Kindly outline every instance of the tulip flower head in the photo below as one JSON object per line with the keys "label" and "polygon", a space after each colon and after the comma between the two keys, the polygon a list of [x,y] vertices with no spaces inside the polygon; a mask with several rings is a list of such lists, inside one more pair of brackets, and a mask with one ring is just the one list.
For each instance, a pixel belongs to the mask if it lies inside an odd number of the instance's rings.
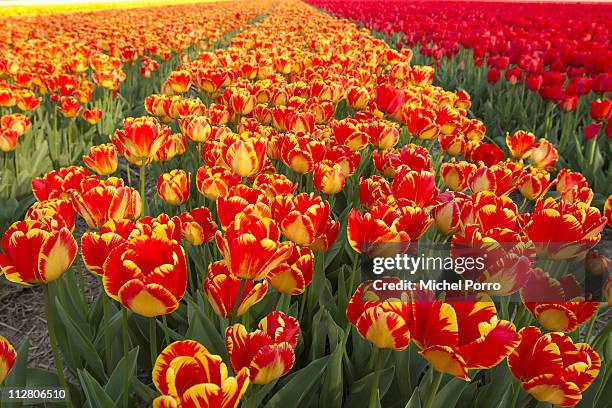
{"label": "tulip flower head", "polygon": [[[269,285],[266,281],[256,282],[252,280],[247,280],[243,281],[232,274],[229,270],[224,260],[209,264],[207,277],[203,282],[203,286],[204,292],[216,314],[223,318],[227,318],[231,316],[240,316],[247,312],[251,307],[261,301],[265,297]],[[243,287],[241,294],[240,292],[241,284]],[[240,300],[236,300],[240,293]]]}
{"label": "tulip flower head", "polygon": [[505,359],[519,343],[519,338],[512,323],[508,321],[498,319],[495,306],[488,298],[484,297],[477,301],[461,300],[448,303],[424,299],[413,302],[413,319],[410,326],[410,332],[415,343],[421,350],[420,354],[438,371],[452,375],[469,381],[468,370],[488,368],[495,366]]}
{"label": "tulip flower head", "polygon": [[377,348],[388,348],[399,351],[403,350],[408,347],[410,340],[409,322],[411,318],[410,304],[404,299],[396,299],[385,301],[369,300],[373,297],[376,298],[376,294],[372,287],[372,282],[366,282],[358,287],[348,304],[346,313],[348,319],[362,337],[370,342]]}
{"label": "tulip flower head", "polygon": [[153,317],[171,313],[176,310],[186,290],[187,280],[186,260],[183,248],[174,240],[158,236],[137,235],[130,238],[122,244],[114,248],[109,254],[103,267],[103,282],[106,293],[113,299],[119,302],[125,307],[140,315],[147,317]]}
{"label": "tulip flower head", "polygon": [[91,147],[87,155],[83,156],[83,160],[84,164],[100,176],[107,176],[113,173],[117,170],[118,162],[118,158],[117,151],[114,145],[109,143],[110,144],[104,144]]}
{"label": "tulip flower head", "polygon": [[226,347],[232,368],[235,372],[239,372],[247,367],[251,381],[255,384],[266,384],[287,374],[293,366],[295,359],[295,348],[297,344],[300,328],[297,319],[278,311],[273,311],[259,322],[258,329],[253,332],[248,332],[242,324],[236,324],[227,328],[225,335],[226,339]]}
{"label": "tulip flower head", "polygon": [[0,335],[0,384],[2,384],[4,380],[8,375],[15,363],[17,355],[15,350],[13,346],[9,343],[7,339]]}
{"label": "tulip flower head", "polygon": [[191,174],[186,173],[183,169],[175,169],[167,173],[160,175],[157,182],[157,190],[160,197],[167,203],[174,206],[180,206],[188,200],[191,186],[190,182]]}
{"label": "tulip flower head", "polygon": [[528,326],[519,331],[519,341],[516,347],[508,357],[508,365],[512,374],[520,380],[522,388],[538,400],[561,406],[575,406],[582,398],[582,394],[591,384],[598,375],[601,365],[601,360],[598,354],[586,343],[578,343],[574,344],[571,338],[561,333],[554,332],[543,335],[538,327]]}
{"label": "tulip flower head", "polygon": [[42,220],[29,220],[14,223],[6,231],[1,242],[2,250],[4,254],[0,254],[0,270],[8,280],[22,285],[45,284],[57,280],[69,269],[75,259],[78,247],[76,241],[67,227],[60,227],[53,220],[48,223]]}
{"label": "tulip flower head", "polygon": [[249,384],[249,370],[245,368],[237,371],[235,377],[229,377],[227,368],[220,356],[211,354],[204,346],[193,340],[176,341],[166,347],[160,354],[155,362],[152,375],[154,384],[162,395],[153,400],[153,408],[182,407],[195,406],[209,408],[237,408]]}
{"label": "tulip flower head", "polygon": [[213,220],[211,211],[205,207],[200,207],[184,213],[180,214],[179,218],[180,218],[183,237],[194,246],[198,246],[211,241],[213,239],[218,228],[216,223]]}
{"label": "tulip flower head", "polygon": [[275,221],[269,218],[260,218],[250,214],[235,219],[227,228],[224,235],[218,230],[216,237],[218,247],[224,257],[231,272],[236,276],[242,279],[260,280],[265,279],[270,272],[288,259],[294,249],[293,243],[287,242],[280,242],[280,231]]}

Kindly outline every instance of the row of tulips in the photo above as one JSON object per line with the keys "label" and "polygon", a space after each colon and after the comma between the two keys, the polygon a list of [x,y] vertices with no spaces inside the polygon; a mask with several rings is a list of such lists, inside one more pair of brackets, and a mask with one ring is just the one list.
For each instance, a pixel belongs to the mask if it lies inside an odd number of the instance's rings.
{"label": "row of tulips", "polygon": [[180,60],[188,60],[199,50],[220,46],[228,34],[262,13],[266,6],[265,2],[255,5],[179,5],[163,8],[154,7],[69,14],[60,19],[50,19],[45,16],[7,17],[0,19],[2,57],[0,61],[0,109],[3,114],[0,142],[3,176],[0,180],[0,196],[10,204],[0,213],[0,224],[4,230],[32,201],[28,188],[31,180],[54,168],[79,162],[83,153],[112,133],[118,121],[127,115],[141,113],[144,97],[159,90],[161,81]]}
{"label": "row of tulips", "polygon": [[[434,68],[412,65],[410,50],[396,51],[364,30],[296,1],[275,4],[264,18],[233,36],[228,48],[204,52],[170,72],[162,87],[164,94],[151,94],[143,104],[150,116],[125,119],[106,144],[94,146],[83,161],[92,172],[78,165],[57,169],[31,182],[37,203],[4,234],[0,264],[4,277],[17,284],[44,284],[50,337],[58,373],[50,381],[70,388],[74,405],[133,406],[144,400],[156,407],[312,406],[431,407],[462,406],[535,406],[539,404],[605,406],[605,391],[610,384],[609,349],[612,323],[595,333],[592,324],[609,306],[586,297],[579,281],[554,269],[556,260],[582,262],[605,283],[610,260],[594,250],[612,215],[612,198],[608,198],[604,212],[591,205],[595,194],[583,174],[566,169],[557,172],[559,156],[553,143],[524,130],[509,135],[501,146],[489,141],[484,123],[467,115],[472,101],[467,91],[451,92],[432,85]],[[360,256],[376,255],[377,244],[409,245],[414,243],[479,244],[491,255],[482,281],[503,283],[501,291],[442,298],[431,292],[380,292],[368,281],[360,283]],[[2,340],[8,385],[17,387],[33,383],[24,374],[27,340],[16,351]],[[100,278],[101,293],[91,302],[82,294],[84,269]],[[89,229],[79,239],[84,268],[75,264],[78,244],[72,233],[78,215]],[[127,180],[114,176],[121,157],[140,171]],[[612,280],[601,290],[612,298]],[[77,381],[65,378],[63,363]],[[520,293],[520,301],[510,302],[513,293]]]}
{"label": "row of tulips", "polygon": [[[460,6],[447,2],[419,2],[401,0],[391,2],[382,12],[375,1],[315,1],[311,3],[338,15],[363,23],[395,47],[415,47],[415,61],[437,67],[436,82],[448,89],[466,89],[473,97],[474,103],[470,110],[485,123],[498,143],[503,143],[503,133],[527,128],[553,142],[563,157],[564,165],[581,171],[604,196],[598,198],[599,203],[612,192],[610,174],[610,140],[612,136],[611,111],[612,74],[609,69],[612,50],[605,34],[609,29],[606,23],[612,10],[607,5],[551,5],[536,3],[523,3],[517,6],[501,7],[496,3],[478,2],[464,2]],[[589,21],[590,27],[568,23],[577,16]],[[497,30],[490,29],[491,20],[496,23]],[[418,17],[404,18],[407,14]]]}

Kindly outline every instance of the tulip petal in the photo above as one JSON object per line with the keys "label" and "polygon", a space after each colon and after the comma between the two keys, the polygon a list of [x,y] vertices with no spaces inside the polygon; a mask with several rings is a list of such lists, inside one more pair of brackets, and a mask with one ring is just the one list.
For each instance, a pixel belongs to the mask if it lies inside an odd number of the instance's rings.
{"label": "tulip petal", "polygon": [[464,360],[466,364],[469,368],[490,368],[497,365],[510,354],[519,343],[519,337],[512,322],[503,320],[498,322],[495,317],[491,323],[483,322],[479,325],[481,329],[481,337],[471,343],[458,347],[457,352]]}
{"label": "tulip petal", "polygon": [[420,353],[432,366],[435,370],[452,375],[459,378],[469,381],[466,364],[462,357],[456,354],[453,349],[447,346],[442,346],[436,345],[428,348],[420,352]]}
{"label": "tulip petal", "polygon": [[42,244],[38,258],[38,266],[40,275],[44,282],[48,283],[57,279],[66,271],[69,269],[75,259],[78,248],[76,241],[70,232],[67,228],[62,228],[61,230],[51,233]]}
{"label": "tulip petal", "polygon": [[538,321],[546,330],[553,331],[570,332],[574,330],[578,327],[578,322],[574,313],[562,304],[558,303],[545,303],[534,306],[534,314]]}
{"label": "tulip petal", "polygon": [[371,342],[378,348],[390,348],[396,350],[403,350],[408,346],[410,339],[410,332],[408,326],[402,317],[398,314],[394,312],[386,311],[380,306],[376,306],[368,309],[357,319],[356,327],[361,336]]}
{"label": "tulip petal", "polygon": [[191,340],[184,340],[175,342],[166,347],[159,355],[156,360],[153,370],[152,377],[155,386],[159,389],[162,394],[169,394],[169,385],[167,382],[167,372],[173,360],[185,356],[192,357],[202,361],[204,355],[209,353],[206,347],[195,341]]}
{"label": "tulip petal", "polygon": [[527,382],[522,384],[523,388],[535,398],[540,401],[548,402],[555,405],[564,406],[574,406],[583,398],[579,388],[573,383],[564,381],[563,379],[552,374],[544,374],[533,378]]}
{"label": "tulip petal", "polygon": [[152,404],[154,408],[178,408],[178,403],[176,399],[170,396],[164,395],[163,395],[154,399]]}
{"label": "tulip petal", "polygon": [[252,381],[256,384],[266,384],[288,373],[293,366],[295,359],[294,351],[291,345],[285,341],[279,344],[267,345],[259,350],[251,362],[249,370]]}
{"label": "tulip petal", "polygon": [[118,297],[123,305],[136,313],[146,317],[152,317],[172,313],[178,306],[178,302],[171,292],[161,285],[153,283],[145,285],[140,279],[132,279],[124,284],[118,292]]}

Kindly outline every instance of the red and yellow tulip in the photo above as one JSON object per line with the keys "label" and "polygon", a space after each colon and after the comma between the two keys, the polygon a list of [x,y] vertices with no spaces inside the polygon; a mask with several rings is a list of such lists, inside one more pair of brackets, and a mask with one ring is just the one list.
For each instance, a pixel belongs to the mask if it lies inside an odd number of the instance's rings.
{"label": "red and yellow tulip", "polygon": [[186,291],[187,279],[186,259],[183,248],[174,240],[157,236],[138,235],[130,238],[124,243],[114,248],[109,254],[103,267],[103,282],[106,293],[113,299],[118,301],[125,307],[140,315],[147,317],[153,317],[170,313],[177,309],[180,301]]}
{"label": "red and yellow tulip", "polygon": [[236,372],[235,377],[229,377],[227,368],[220,356],[211,354],[204,346],[193,340],[176,341],[166,347],[156,359],[152,374],[153,382],[162,395],[153,400],[153,408],[199,407],[204,408],[237,408],[249,384],[249,370],[245,368]]}
{"label": "red and yellow tulip", "polygon": [[15,350],[13,346],[9,343],[7,339],[0,335],[0,384],[2,384],[4,380],[8,375],[15,363],[17,355]]}
{"label": "red and yellow tulip", "polygon": [[167,203],[174,206],[179,206],[186,202],[189,197],[191,184],[190,182],[191,174],[181,169],[175,169],[167,173],[160,175],[157,182],[157,190],[160,197]]}
{"label": "red and yellow tulip", "polygon": [[[229,270],[224,260],[209,264],[207,277],[203,282],[203,286],[204,292],[212,307],[216,314],[223,318],[227,318],[231,316],[241,316],[249,310],[254,305],[261,301],[267,293],[268,285],[266,281],[256,282],[252,280],[247,280],[243,281],[232,274]],[[241,294],[240,292],[241,283],[243,287]],[[236,300],[240,293],[240,300]]]}
{"label": "red and yellow tulip", "polygon": [[249,333],[242,324],[236,324],[227,328],[225,335],[226,339],[226,346],[232,369],[237,372],[247,369],[251,381],[255,384],[266,384],[287,374],[293,366],[295,359],[295,354],[294,350],[297,344],[300,328],[297,319],[278,311],[273,311],[259,322],[258,329]]}
{"label": "red and yellow tulip", "polygon": [[4,234],[1,243],[3,254],[0,254],[0,270],[8,280],[22,285],[45,284],[57,280],[69,269],[75,259],[78,248],[76,241],[67,227],[59,227],[53,220],[49,223],[39,220],[18,221],[11,225]]}
{"label": "red and yellow tulip", "polygon": [[586,343],[580,343],[574,344],[571,338],[561,333],[552,332],[543,335],[538,327],[528,326],[519,331],[519,341],[516,347],[508,357],[508,365],[512,374],[520,380],[523,389],[540,401],[562,406],[573,406],[579,403],[582,398],[582,394],[591,384],[598,375],[601,365],[601,360],[598,354]]}

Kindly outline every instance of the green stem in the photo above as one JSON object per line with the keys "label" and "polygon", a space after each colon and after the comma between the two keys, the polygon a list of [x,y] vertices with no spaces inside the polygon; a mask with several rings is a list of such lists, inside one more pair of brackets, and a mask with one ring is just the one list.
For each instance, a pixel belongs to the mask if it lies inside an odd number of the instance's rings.
{"label": "green stem", "polygon": [[170,344],[169,327],[168,329],[167,317],[168,316],[164,315],[162,317],[163,328],[165,341],[166,346]]}
{"label": "green stem", "polygon": [[142,215],[145,216],[146,214],[146,207],[145,186],[145,171],[146,171],[144,162],[143,162],[140,167],[140,194],[142,201]]}
{"label": "green stem", "polygon": [[359,254],[360,253],[356,252],[353,256],[352,265],[352,271],[351,275],[349,279],[349,283],[348,287],[349,291],[349,295],[352,296],[353,292],[353,287],[355,280],[355,276],[357,273],[358,266],[360,265],[359,260]]}
{"label": "green stem", "polygon": [[188,255],[186,261],[189,291],[192,296],[196,295],[195,294],[196,289],[194,283],[191,269],[189,256]]}
{"label": "green stem", "polygon": [[521,406],[521,408],[525,408],[529,406],[530,404],[534,399],[534,397],[530,395],[528,397]]}
{"label": "green stem", "polygon": [[151,359],[152,367],[154,367],[157,356],[157,325],[155,316],[149,319],[149,331],[150,351],[150,355]]}
{"label": "green stem", "polygon": [[[69,389],[64,375],[62,363],[58,347],[55,329],[55,318],[52,306],[52,297],[49,290],[49,284],[43,286],[44,290],[45,309],[47,320],[47,324],[52,354],[60,385],[65,389]],[[67,406],[71,408],[72,404],[71,401],[67,399]]]}
{"label": "green stem", "polygon": [[246,281],[244,279],[240,279],[240,284],[236,299],[235,300],[232,313],[232,316],[237,317],[237,313],[239,308],[240,302]]}
{"label": "green stem", "polygon": [[443,373],[432,368],[434,370],[432,384],[429,391],[426,401],[424,405],[424,408],[431,408],[431,407],[433,403],[442,379]]}
{"label": "green stem", "polygon": [[291,295],[286,293],[280,293],[279,299],[277,305],[277,310],[281,311],[288,314],[288,310],[291,299]]}
{"label": "green stem", "polygon": [[369,408],[373,408],[376,407],[376,403],[378,399],[380,376],[382,367],[384,359],[380,357],[380,349],[374,346],[372,355],[376,365],[374,379],[372,386],[370,391]]}
{"label": "green stem", "polygon": [[104,328],[103,336],[105,351],[105,357],[106,367],[109,371],[111,368],[111,356],[110,343],[108,333],[109,316],[108,305],[108,299],[105,293],[101,293],[100,296],[102,297],[101,301],[102,301],[103,312]]}
{"label": "green stem", "polygon": [[126,162],[126,170],[127,174],[128,186],[132,186],[131,176],[131,172],[130,163],[128,162]]}
{"label": "green stem", "polygon": [[597,318],[599,310],[599,308],[598,307],[593,316],[590,320],[589,325],[587,331],[585,335],[584,342],[588,343],[591,336],[592,331],[594,326],[594,324]]}
{"label": "green stem", "polygon": [[123,345],[124,357],[125,369],[124,374],[126,379],[123,383],[123,393],[122,397],[123,403],[123,407],[128,407],[129,402],[129,381],[127,380],[129,377],[129,341],[128,318],[128,312],[126,308],[122,306],[122,327]]}
{"label": "green stem", "polygon": [[86,292],[84,276],[84,272],[82,268],[78,268],[79,270],[79,285],[83,296],[83,300],[86,305],[87,303],[87,296]]}
{"label": "green stem", "polygon": [[587,147],[589,148],[588,153],[588,166],[590,170],[591,168],[594,160],[596,148],[597,146],[597,136],[595,137],[589,141],[590,145]]}
{"label": "green stem", "polygon": [[512,385],[513,389],[512,401],[510,405],[512,407],[516,407],[520,393],[521,386],[520,381],[516,380]]}
{"label": "green stem", "polygon": [[[304,291],[301,297],[299,305],[298,320],[301,321],[305,310],[306,304],[308,302],[308,298],[309,286],[307,286]],[[287,307],[289,304],[288,302]],[[313,272],[316,273],[316,271]]]}

